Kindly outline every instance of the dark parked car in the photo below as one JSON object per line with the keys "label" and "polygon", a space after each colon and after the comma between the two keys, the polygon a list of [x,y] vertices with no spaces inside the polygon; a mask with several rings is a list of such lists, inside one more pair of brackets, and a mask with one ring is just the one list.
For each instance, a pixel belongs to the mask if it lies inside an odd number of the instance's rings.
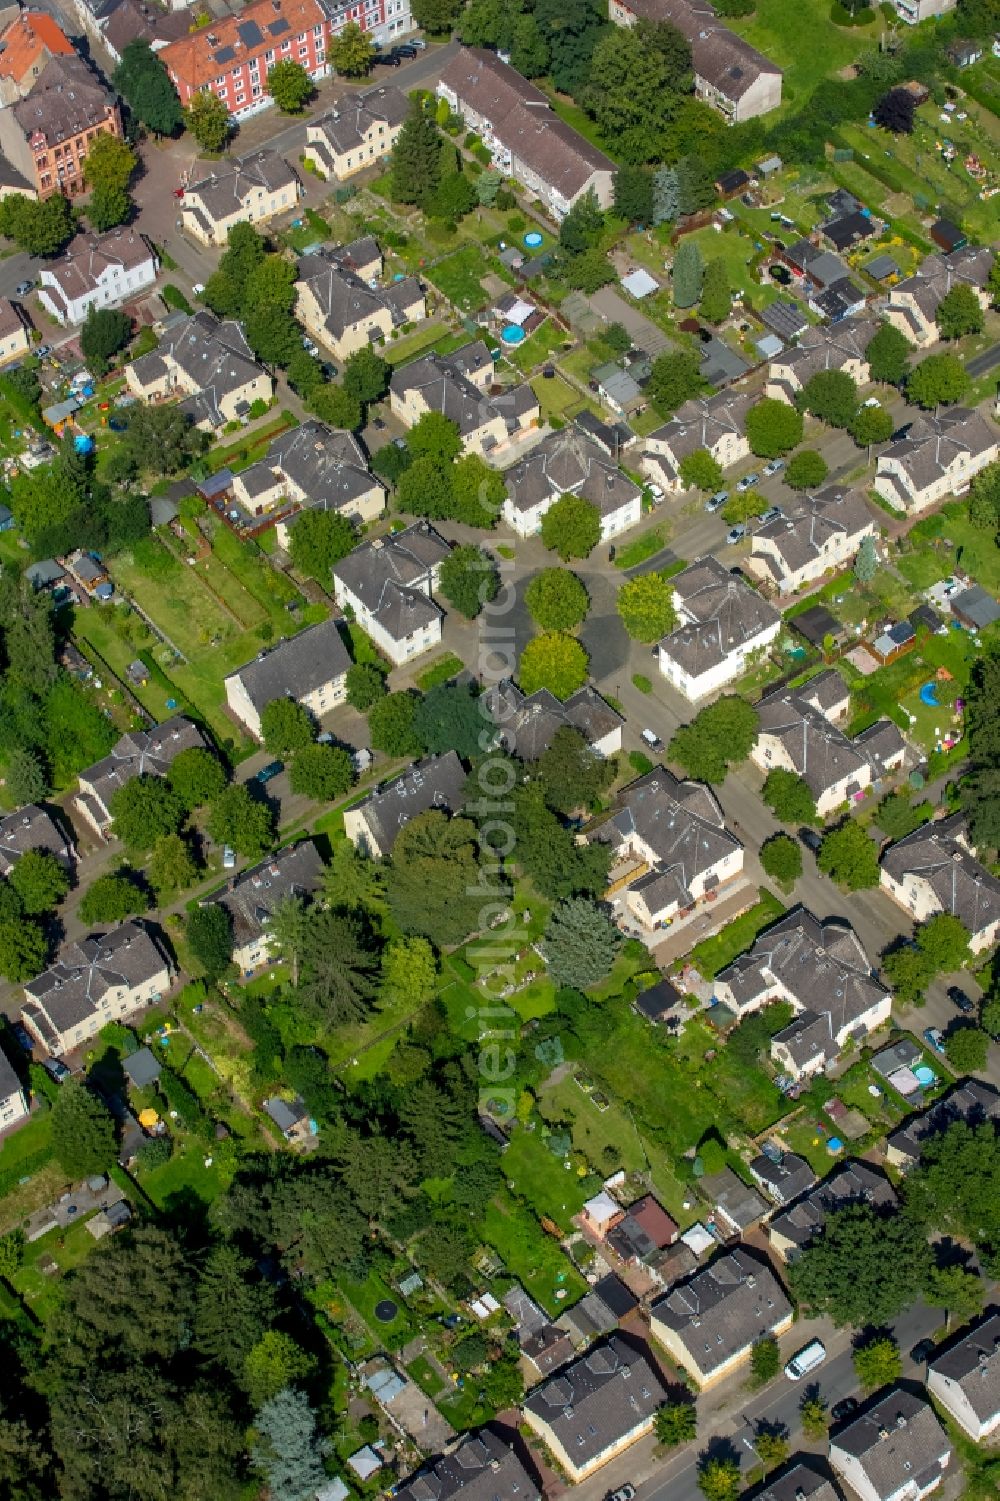
{"label": "dark parked car", "polygon": [[818,853],[822,843],[822,837],[813,829],[803,826],[798,830],[798,837],[805,847],[815,854]]}
{"label": "dark parked car", "polygon": [[917,1342],[910,1352],[910,1358],[916,1363],[920,1364],[926,1362],[937,1349],[935,1341],[931,1338],[924,1338]]}
{"label": "dark parked car", "polygon": [[23,296],[30,292],[34,286],[34,280],[25,280],[17,285],[15,291],[15,295],[19,296]]}
{"label": "dark parked car", "polygon": [[396,46],[393,50],[398,57],[408,60],[416,58],[418,54],[418,50],[410,44],[404,43]]}
{"label": "dark parked car", "polygon": [[274,760],[266,765],[256,774],[255,779],[259,784],[266,784],[284,771],[284,763],[279,760]]}
{"label": "dark parked car", "polygon": [[831,1410],[831,1416],[834,1422],[840,1422],[844,1421],[855,1414],[860,1406],[857,1398],[849,1396],[834,1404]]}
{"label": "dark parked car", "polygon": [[394,53],[390,52],[391,53],[375,55],[374,63],[394,67],[399,67],[402,63],[400,57]]}
{"label": "dark parked car", "polygon": [[61,1084],[72,1075],[69,1068],[57,1058],[50,1057],[42,1061],[42,1066],[45,1070],[56,1083]]}
{"label": "dark parked car", "polygon": [[967,1015],[975,1013],[976,1008],[974,1002],[960,987],[950,986],[947,991],[948,998],[960,1012]]}

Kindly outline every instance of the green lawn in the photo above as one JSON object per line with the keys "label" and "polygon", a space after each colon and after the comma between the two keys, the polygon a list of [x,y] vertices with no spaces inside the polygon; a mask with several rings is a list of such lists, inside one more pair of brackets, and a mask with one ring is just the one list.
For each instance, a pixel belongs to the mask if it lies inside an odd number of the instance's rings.
{"label": "green lawn", "polygon": [[748,911],[727,925],[720,933],[697,944],[691,951],[690,960],[704,977],[712,979],[739,955],[751,947],[758,934],[782,915],[786,909],[770,892],[762,887],[759,902]]}
{"label": "green lawn", "polygon": [[[27,1306],[41,1322],[45,1322],[54,1312],[60,1300],[60,1284],[62,1276],[83,1262],[94,1249],[97,1243],[88,1231],[84,1219],[65,1230],[55,1229],[26,1247],[23,1265],[11,1279],[13,1287]],[[41,1261],[51,1257],[58,1267],[58,1272],[46,1274],[40,1268]]]}
{"label": "green lawn", "polygon": [[449,1389],[437,1371],[424,1356],[418,1356],[405,1367],[407,1372],[425,1394],[433,1400]]}
{"label": "green lawn", "polygon": [[422,671],[417,680],[419,688],[426,693],[432,688],[448,681],[462,671],[464,665],[459,657],[452,653],[448,653]]}
{"label": "green lawn", "polygon": [[[344,1295],[362,1318],[379,1342],[385,1341],[394,1348],[403,1343],[412,1329],[411,1320],[402,1298],[396,1293],[375,1273],[371,1272],[362,1283],[345,1277],[341,1279],[341,1288]],[[395,1303],[397,1311],[395,1316],[388,1324],[381,1321],[375,1316],[375,1308],[382,1300]]]}
{"label": "green lawn", "polygon": [[428,266],[423,274],[462,314],[467,315],[477,312],[486,305],[488,298],[482,287],[481,278],[486,271],[495,269],[484,254],[481,245],[469,242],[435,264]]}
{"label": "green lawn", "polygon": [[[805,104],[818,84],[853,62],[866,44],[878,37],[881,21],[877,8],[872,9],[872,23],[868,27],[840,28],[831,21],[829,0],[803,0],[791,7],[786,0],[757,0],[754,14],[744,19],[728,20],[726,24],[779,65],[784,72],[781,114],[789,113]],[[771,122],[780,117],[777,112],[767,117]]]}
{"label": "green lawn", "polygon": [[573,1301],[586,1290],[582,1279],[565,1256],[557,1239],[545,1232],[532,1214],[506,1191],[502,1191],[488,1206],[479,1224],[479,1232],[484,1240],[498,1252],[510,1274],[518,1279],[529,1293],[554,1317],[562,1305]]}
{"label": "green lawn", "polygon": [[570,1161],[556,1155],[548,1148],[539,1131],[531,1132],[522,1129],[516,1131],[504,1155],[504,1172],[515,1193],[529,1204],[538,1216],[547,1216],[565,1231],[570,1230],[572,1217],[579,1212],[587,1196],[580,1177]]}
{"label": "green lawn", "polygon": [[211,1203],[229,1187],[238,1165],[237,1151],[233,1142],[206,1142],[188,1134],[178,1137],[173,1157],[164,1166],[148,1171],[137,1169],[137,1181],[158,1208],[177,1208],[193,1199],[206,1205]]}
{"label": "green lawn", "polygon": [[505,358],[523,374],[528,374],[548,361],[551,356],[557,356],[565,349],[571,347],[573,340],[552,318],[548,318],[518,346],[504,349]]}

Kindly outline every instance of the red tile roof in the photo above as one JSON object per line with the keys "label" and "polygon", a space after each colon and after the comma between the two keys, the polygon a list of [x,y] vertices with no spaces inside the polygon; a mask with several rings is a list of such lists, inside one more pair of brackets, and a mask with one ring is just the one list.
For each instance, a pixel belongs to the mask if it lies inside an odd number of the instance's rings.
{"label": "red tile roof", "polygon": [[0,40],[0,77],[9,78],[19,81],[34,67],[54,55],[73,55],[73,46],[52,17],[44,13],[27,11],[18,16],[7,29]]}
{"label": "red tile roof", "polygon": [[[158,55],[170,73],[193,89],[209,84],[218,76],[228,74],[235,63],[242,63],[269,50],[277,51],[282,41],[293,41],[299,33],[310,32],[313,26],[326,21],[326,15],[318,0],[259,0],[233,16],[229,16],[167,45],[159,51]],[[246,41],[256,33],[260,41]]]}

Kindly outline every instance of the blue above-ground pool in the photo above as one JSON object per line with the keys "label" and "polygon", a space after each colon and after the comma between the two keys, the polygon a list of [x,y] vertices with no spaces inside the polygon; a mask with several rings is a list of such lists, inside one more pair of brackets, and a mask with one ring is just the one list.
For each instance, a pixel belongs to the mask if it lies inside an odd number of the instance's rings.
{"label": "blue above-ground pool", "polygon": [[77,453],[84,454],[90,453],[94,447],[94,441],[88,434],[80,434],[74,437],[74,448]]}
{"label": "blue above-ground pool", "polygon": [[919,690],[919,696],[922,703],[932,707],[941,707],[940,703],[936,695],[936,683],[933,679],[922,685]]}
{"label": "blue above-ground pool", "polygon": [[843,1150],[843,1142],[839,1137],[831,1136],[827,1143],[827,1149],[829,1153],[836,1154]]}
{"label": "blue above-ground pool", "polygon": [[523,341],[525,337],[525,332],[522,328],[514,324],[511,324],[504,327],[500,336],[502,341],[508,345],[516,345]]}
{"label": "blue above-ground pool", "polygon": [[933,1069],[925,1064],[920,1064],[913,1068],[914,1075],[921,1087],[927,1088],[933,1085],[936,1081],[937,1077]]}
{"label": "blue above-ground pool", "polygon": [[525,245],[531,248],[536,248],[542,245],[543,241],[543,235],[537,231],[530,231],[524,234],[524,241]]}

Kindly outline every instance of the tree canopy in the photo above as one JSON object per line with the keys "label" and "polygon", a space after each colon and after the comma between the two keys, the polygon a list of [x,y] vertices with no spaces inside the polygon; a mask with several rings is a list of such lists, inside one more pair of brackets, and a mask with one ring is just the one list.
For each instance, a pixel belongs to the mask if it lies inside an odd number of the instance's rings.
{"label": "tree canopy", "polygon": [[522,692],[529,695],[545,687],[562,701],[566,699],[586,682],[588,674],[588,656],[583,646],[571,636],[550,630],[530,640],[523,649],[518,663],[518,679]]}
{"label": "tree canopy", "polygon": [[601,537],[601,519],[598,507],[586,499],[570,494],[563,494],[548,510],[542,519],[541,536],[544,546],[557,553],[566,562],[572,559],[589,557]]}
{"label": "tree canopy", "polygon": [[525,603],[532,617],[543,630],[558,631],[571,631],[583,621],[588,611],[590,602],[585,585],[575,574],[562,568],[548,568],[535,575],[525,591]]}
{"label": "tree canopy", "polygon": [[748,410],[745,421],[746,433],[752,452],[758,457],[770,459],[786,453],[802,441],[803,423],[801,413],[784,401],[768,398],[764,398]]}
{"label": "tree canopy", "polygon": [[932,1256],[919,1223],[905,1213],[885,1213],[867,1203],[854,1203],[828,1214],[823,1233],[811,1242],[787,1272],[793,1293],[815,1315],[827,1315],[839,1326],[888,1325],[909,1302],[925,1280]]}
{"label": "tree canopy", "polygon": [[693,720],[676,731],[669,744],[667,752],[669,759],[679,764],[690,778],[708,782],[723,782],[730,766],[738,764],[748,757],[757,736],[758,716],[752,705],[738,695],[726,695],[699,711]]}
{"label": "tree canopy", "polygon": [[673,598],[673,587],[669,580],[655,573],[638,575],[622,584],[617,595],[617,609],[628,634],[632,639],[647,643],[658,641],[677,625],[677,614]]}
{"label": "tree canopy", "polygon": [[139,38],[127,44],[121,55],[121,60],[112,77],[113,86],[125,99],[136,118],[157,135],[170,135],[179,130],[183,122],[183,113],[179,99],[163,63],[152,50],[147,40]]}

